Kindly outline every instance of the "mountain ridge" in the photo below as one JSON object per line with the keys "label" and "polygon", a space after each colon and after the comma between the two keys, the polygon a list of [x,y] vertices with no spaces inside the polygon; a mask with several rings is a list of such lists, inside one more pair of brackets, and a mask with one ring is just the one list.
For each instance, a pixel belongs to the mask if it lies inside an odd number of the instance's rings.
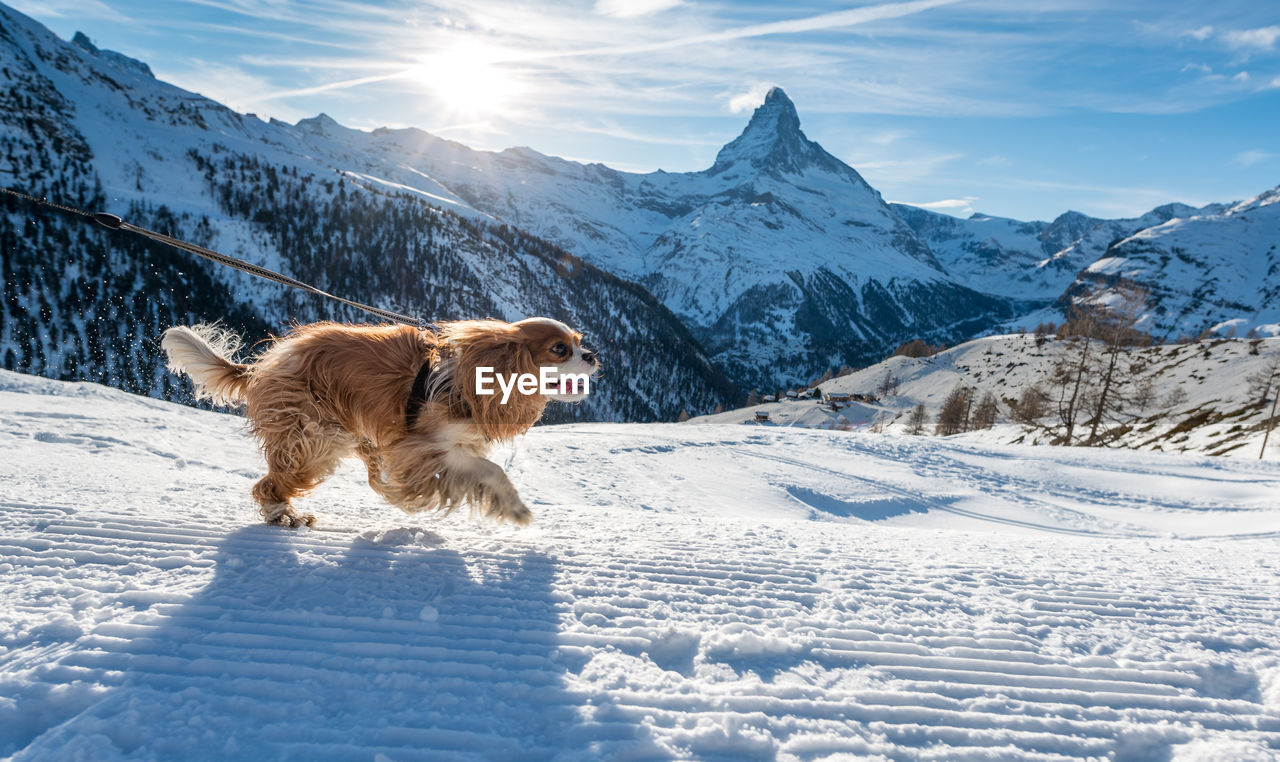
{"label": "mountain ridge", "polygon": [[[118,208],[164,209],[207,229],[208,240],[270,267],[286,269],[301,256],[296,231],[262,222],[280,211],[258,200],[229,205],[213,192],[224,180],[197,179],[193,162],[212,161],[223,153],[256,160],[231,162],[235,168],[270,165],[277,174],[304,171],[326,189],[318,204],[340,191],[343,209],[363,208],[347,190],[395,201],[377,213],[407,219],[392,208],[411,199],[457,216],[468,246],[485,246],[486,226],[511,226],[525,242],[539,240],[646,291],[672,316],[651,315],[677,343],[677,354],[694,357],[705,351],[699,406],[728,396],[717,372],[744,390],[806,382],[830,368],[874,362],[910,338],[951,344],[1027,320],[1059,319],[1075,301],[1104,298],[1115,274],[1087,271],[1111,245],[1179,215],[1208,217],[1227,207],[1165,205],[1132,220],[1101,220],[1069,210],[1050,222],[1024,222],[981,214],[965,220],[885,201],[859,173],[804,136],[796,106],[781,88],[772,89],[738,136],[723,147],[711,167],[695,172],[638,174],[547,156],[527,147],[481,152],[415,128],[356,130],[323,113],[289,124],[276,119],[262,121],[158,80],[93,45],[83,33],[69,44],[27,19],[6,25],[25,32],[25,44],[0,27],[0,38],[36,57],[59,84],[19,76],[24,64],[15,60],[9,91],[20,96],[0,137],[18,146],[41,129],[39,162],[7,170],[20,178],[38,163],[53,165],[74,153],[90,166],[73,180],[52,175],[30,189],[60,199],[102,198]],[[502,306],[514,316],[537,301],[533,280],[494,300],[501,286],[482,284],[481,270],[468,265],[465,276],[471,307],[438,290],[442,299],[428,306],[430,314]],[[374,237],[324,224],[311,244],[341,257],[357,238],[383,262]],[[402,310],[413,297],[401,282],[386,284]],[[305,255],[317,273],[354,271]],[[270,301],[258,290],[237,283],[257,309]],[[591,294],[571,297],[578,310],[608,312],[590,306]],[[1208,318],[1198,313],[1155,304],[1182,316],[1184,323]],[[40,121],[21,117],[28,100],[39,105]],[[1263,306],[1247,305],[1251,317],[1269,318]],[[271,192],[267,177],[244,180]]]}

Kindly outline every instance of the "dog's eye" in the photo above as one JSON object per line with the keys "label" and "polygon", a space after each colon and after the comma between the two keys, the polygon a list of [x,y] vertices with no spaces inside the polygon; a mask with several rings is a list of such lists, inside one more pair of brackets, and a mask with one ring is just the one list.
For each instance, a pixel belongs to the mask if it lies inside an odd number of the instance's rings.
{"label": "dog's eye", "polygon": [[558,357],[563,357],[567,355],[569,351],[567,345],[562,342],[552,346],[550,350],[552,354]]}

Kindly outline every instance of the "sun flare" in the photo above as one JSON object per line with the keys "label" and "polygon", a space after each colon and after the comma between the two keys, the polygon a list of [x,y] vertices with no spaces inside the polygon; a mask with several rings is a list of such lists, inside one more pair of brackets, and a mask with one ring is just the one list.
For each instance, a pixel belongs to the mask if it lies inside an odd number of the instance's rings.
{"label": "sun flare", "polygon": [[475,45],[463,45],[430,56],[424,60],[418,70],[420,79],[435,96],[450,110],[460,115],[473,116],[486,116],[498,113],[518,94],[519,86],[514,74],[501,65],[501,55],[493,49]]}

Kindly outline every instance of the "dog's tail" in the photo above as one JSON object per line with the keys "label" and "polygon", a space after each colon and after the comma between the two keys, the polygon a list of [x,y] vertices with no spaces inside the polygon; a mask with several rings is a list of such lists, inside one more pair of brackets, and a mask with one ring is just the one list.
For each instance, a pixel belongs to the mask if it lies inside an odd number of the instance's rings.
{"label": "dog's tail", "polygon": [[214,325],[201,324],[189,327],[171,327],[164,332],[161,345],[168,358],[167,366],[172,372],[189,376],[194,383],[197,399],[210,399],[214,404],[233,405],[243,402],[251,369],[251,365],[234,363],[229,359],[239,350],[241,343],[236,334]]}

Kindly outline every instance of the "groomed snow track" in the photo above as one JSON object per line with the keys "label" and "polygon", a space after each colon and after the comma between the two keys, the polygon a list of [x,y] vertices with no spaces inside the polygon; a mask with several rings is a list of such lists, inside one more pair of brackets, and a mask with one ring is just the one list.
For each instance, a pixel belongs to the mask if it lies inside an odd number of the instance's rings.
{"label": "groomed snow track", "polygon": [[1274,549],[1280,469],[1269,465],[1180,457],[1025,448],[967,448],[937,441],[728,426],[576,426],[539,429],[500,457],[538,515],[533,529],[517,530],[453,518],[406,517],[379,503],[354,469],[345,469],[307,502],[323,522],[314,530],[292,532],[258,524],[246,495],[258,466],[235,418],[185,409],[104,389],[2,374],[0,489],[0,753],[19,759],[646,759],[1149,760],[1270,759],[1280,757],[1280,593]]}

